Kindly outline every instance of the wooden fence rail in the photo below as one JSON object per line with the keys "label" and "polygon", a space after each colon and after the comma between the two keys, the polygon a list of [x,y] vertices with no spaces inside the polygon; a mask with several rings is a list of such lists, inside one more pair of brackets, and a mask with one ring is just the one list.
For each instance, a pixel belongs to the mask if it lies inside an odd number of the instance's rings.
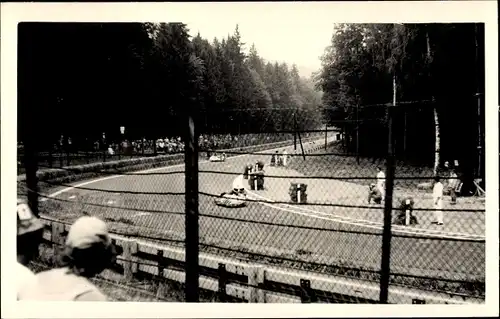
{"label": "wooden fence rail", "polygon": [[[277,267],[234,259],[201,252],[199,256],[199,265],[200,269],[199,288],[216,293],[222,301],[228,296],[245,302],[258,303],[301,303],[324,302],[351,303],[378,303],[380,292],[379,282]],[[180,283],[185,283],[185,251],[183,247],[174,247],[162,242],[152,242],[133,237],[111,234],[112,238],[120,253],[112,271],[119,273],[126,280],[137,278],[143,278],[145,274]],[[396,304],[413,304],[417,303],[442,304],[483,304],[485,299],[393,285],[389,289],[388,302]],[[42,215],[47,226],[43,237],[47,243],[54,246],[54,251],[63,244],[70,226]],[[309,144],[303,150],[307,154],[323,149],[326,145],[321,144]],[[334,143],[338,139],[336,135],[328,144]]]}
{"label": "wooden fence rail", "polygon": [[[318,302],[365,303],[378,303],[380,283],[371,281],[283,268],[237,260],[205,253],[200,253],[199,258],[200,272],[199,285],[201,289],[212,291],[223,297],[230,296],[245,302],[256,303],[303,303]],[[131,280],[143,273],[181,283],[185,283],[185,253],[184,248],[168,246],[164,243],[153,243],[139,239],[112,234],[111,236],[120,254],[117,259],[117,265],[112,268],[127,280]],[[463,296],[459,296],[441,292],[434,292],[413,288],[397,286],[391,286],[389,290],[389,303],[400,304],[424,303],[433,304],[483,304],[485,299]],[[44,240],[56,248],[63,244],[70,226],[54,220],[42,219],[46,226],[44,234]]]}

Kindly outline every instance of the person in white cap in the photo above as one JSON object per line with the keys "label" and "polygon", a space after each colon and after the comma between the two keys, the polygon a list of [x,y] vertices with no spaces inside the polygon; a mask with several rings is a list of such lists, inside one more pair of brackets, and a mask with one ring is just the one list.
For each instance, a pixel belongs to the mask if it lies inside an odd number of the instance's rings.
{"label": "person in white cap", "polygon": [[88,279],[100,273],[111,265],[117,255],[108,233],[107,225],[101,220],[95,217],[85,216],[80,218],[71,226],[66,240],[65,247],[62,257],[62,267],[42,272],[36,275],[38,281],[20,297],[24,300],[67,301],[107,301],[106,296]]}
{"label": "person in white cap", "polygon": [[34,284],[36,281],[35,273],[30,270],[27,266],[31,260],[37,257],[39,253],[39,246],[42,239],[44,226],[39,219],[35,216],[26,202],[18,198],[17,205],[17,285],[17,292],[18,298],[26,288]]}

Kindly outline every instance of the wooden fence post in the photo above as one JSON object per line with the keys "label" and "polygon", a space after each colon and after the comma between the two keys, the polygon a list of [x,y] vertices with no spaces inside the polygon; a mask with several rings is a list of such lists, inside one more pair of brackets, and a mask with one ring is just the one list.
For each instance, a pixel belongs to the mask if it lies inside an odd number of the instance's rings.
{"label": "wooden fence post", "polygon": [[165,295],[167,291],[167,286],[164,279],[164,271],[167,266],[165,262],[164,255],[164,251],[159,249],[156,254],[157,259],[158,263],[157,267],[158,271],[158,280],[159,278],[158,288],[156,293],[156,297],[159,298],[164,298]]}
{"label": "wooden fence post", "polygon": [[60,251],[64,248],[66,231],[65,230],[65,225],[61,223],[57,222],[51,222],[51,239],[53,251],[52,262],[55,266],[58,266],[59,262],[59,260],[55,257],[58,256]]}
{"label": "wooden fence post", "polygon": [[227,300],[227,294],[226,290],[227,280],[227,273],[225,264],[221,263],[219,263],[218,270],[218,280],[219,278],[218,287],[218,292],[219,302],[226,302]]}
{"label": "wooden fence post", "polygon": [[122,244],[123,250],[123,261],[124,277],[129,280],[133,278],[138,269],[137,264],[137,257],[135,256],[138,250],[138,245],[136,241],[132,240],[124,240]]}
{"label": "wooden fence post", "polygon": [[265,279],[265,270],[262,266],[256,265],[258,266],[252,266],[248,267],[248,288],[250,292],[249,295],[249,303],[265,303],[266,298],[266,294],[264,290],[260,288],[258,288],[259,284],[263,284]]}
{"label": "wooden fence post", "polygon": [[65,230],[64,224],[57,222],[52,222],[52,235],[51,240],[55,245],[59,246],[63,245],[65,240],[64,236]]}
{"label": "wooden fence post", "polygon": [[311,290],[311,285],[310,280],[305,279],[301,279],[300,281],[301,293],[301,302],[304,303],[313,303],[318,301],[316,294],[312,288]]}

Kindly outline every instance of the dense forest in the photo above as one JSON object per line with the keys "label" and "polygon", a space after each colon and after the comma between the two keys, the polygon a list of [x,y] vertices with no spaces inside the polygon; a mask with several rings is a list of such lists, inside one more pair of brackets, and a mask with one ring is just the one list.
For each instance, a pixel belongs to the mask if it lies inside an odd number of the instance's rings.
{"label": "dense forest", "polygon": [[191,36],[187,25],[179,23],[158,24],[120,23],[91,24],[71,23],[31,23],[19,25],[19,105],[18,112],[20,140],[35,129],[40,141],[53,143],[63,134],[72,138],[75,143],[84,138],[99,138],[104,131],[110,139],[119,135],[119,127],[123,125],[129,138],[160,138],[182,135],[187,124],[183,114],[189,105],[197,110],[197,129],[199,133],[228,133],[235,134],[284,131],[294,130],[294,114],[297,128],[301,130],[317,128],[324,123],[321,112],[321,93],[315,90],[312,80],[300,76],[296,65],[267,61],[259,55],[256,47],[252,45],[246,50],[237,26],[233,34],[221,39],[205,39],[199,34]]}
{"label": "dense forest", "polygon": [[484,176],[484,171],[476,171],[482,158],[480,167],[484,167],[484,153],[480,155],[478,146],[484,147],[484,24],[341,24],[336,26],[332,40],[322,59],[322,69],[317,76],[317,87],[323,91],[324,112],[331,123],[345,131],[346,148],[368,156],[385,155],[387,151],[387,105],[392,104],[395,97],[394,117],[395,155],[401,158],[433,165],[437,171],[444,161],[458,160],[462,171],[470,181],[472,174]]}
{"label": "dense forest", "polygon": [[[18,140],[35,135],[38,143],[53,144],[62,134],[72,137],[75,144],[82,139],[99,139],[103,131],[111,140],[119,135],[119,127],[125,125],[127,137],[151,139],[182,134],[187,123],[184,116],[185,110],[191,107],[197,110],[197,129],[199,133],[268,133],[293,130],[295,121],[299,130],[318,129],[328,122],[345,132],[345,150],[368,156],[385,156],[387,149],[387,105],[394,103],[393,79],[396,85],[394,121],[395,150],[397,156],[409,161],[418,161],[439,166],[445,160],[459,160],[465,175],[485,175],[477,170],[481,156],[479,146],[484,147],[484,24],[340,24],[335,26],[330,44],[326,43],[321,69],[310,79],[300,76],[296,66],[264,60],[254,45],[244,43],[237,27],[226,38],[206,39],[200,34],[191,34],[187,25],[180,23],[20,23],[19,27],[18,94]],[[485,167],[483,150],[481,167]]]}

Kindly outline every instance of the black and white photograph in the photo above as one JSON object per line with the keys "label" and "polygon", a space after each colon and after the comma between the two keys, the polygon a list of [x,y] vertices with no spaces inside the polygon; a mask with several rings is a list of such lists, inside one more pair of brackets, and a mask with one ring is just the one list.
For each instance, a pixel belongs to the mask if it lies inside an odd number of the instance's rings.
{"label": "black and white photograph", "polygon": [[[487,89],[487,29],[492,26],[475,18],[468,21],[374,21],[331,18],[326,14],[280,17],[278,10],[263,12],[268,3],[254,4],[247,17],[237,19],[229,8],[224,15],[207,12],[190,17],[188,8],[184,18],[121,21],[86,19],[28,20],[15,23],[16,57],[6,79],[16,83],[12,105],[2,104],[2,161],[16,158],[17,188],[9,181],[9,201],[17,200],[17,263],[11,272],[17,301],[82,301],[227,304],[352,304],[439,305],[445,314],[448,306],[485,306],[491,278],[487,276],[487,234],[498,220],[498,202],[487,202],[498,193],[498,157],[487,161],[486,123],[492,115],[491,97],[498,93]],[[13,225],[13,204],[1,215]],[[15,154],[3,150],[7,138],[15,144]],[[14,242],[13,234],[6,237],[2,227],[2,242]],[[13,131],[6,136],[5,123],[10,120]],[[487,131],[497,145],[498,131]],[[4,116],[4,108],[10,108],[14,118]]]}

